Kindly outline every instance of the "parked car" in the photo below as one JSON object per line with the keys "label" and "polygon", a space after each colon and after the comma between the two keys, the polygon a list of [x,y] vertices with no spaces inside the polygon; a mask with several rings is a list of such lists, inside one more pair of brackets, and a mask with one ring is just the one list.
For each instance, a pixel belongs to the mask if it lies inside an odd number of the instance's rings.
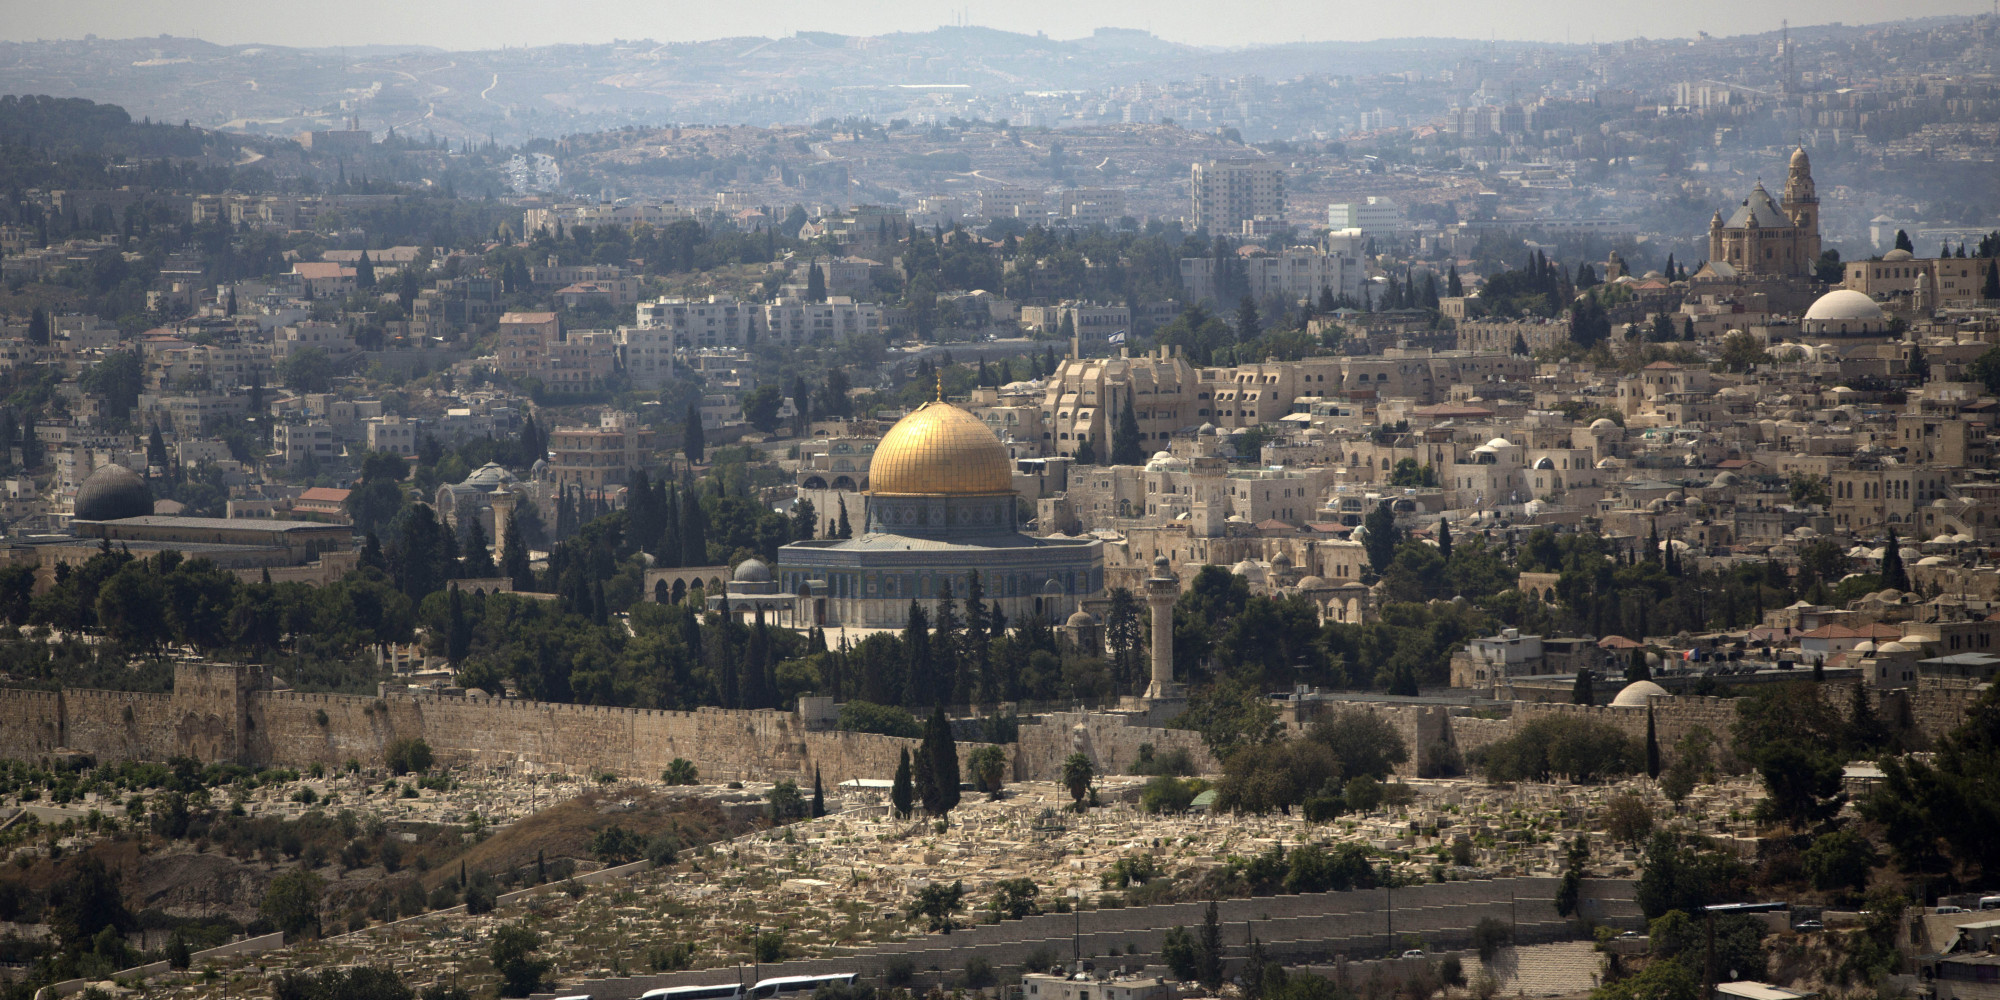
{"label": "parked car", "polygon": [[1795,932],[1808,933],[1822,931],[1824,928],[1822,922],[1818,920],[1807,920],[1794,925]]}
{"label": "parked car", "polygon": [[1425,957],[1425,952],[1420,949],[1411,949],[1403,952],[1401,957],[1405,959],[1420,959]]}

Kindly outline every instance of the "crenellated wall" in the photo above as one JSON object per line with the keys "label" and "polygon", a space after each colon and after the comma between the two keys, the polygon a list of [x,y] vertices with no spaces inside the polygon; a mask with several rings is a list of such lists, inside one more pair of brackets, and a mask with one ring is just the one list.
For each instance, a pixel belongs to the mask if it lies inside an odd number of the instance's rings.
{"label": "crenellated wall", "polygon": [[[442,763],[549,769],[637,777],[657,776],[676,758],[687,758],[707,780],[810,780],[817,768],[824,782],[893,776],[901,750],[917,748],[919,741],[815,728],[794,712],[705,709],[689,712],[613,708],[480,697],[398,694],[379,697],[264,691],[262,668],[222,664],[181,664],[172,695],[74,689],[56,692],[0,688],[0,757],[35,758],[64,747],[103,759],[163,759],[176,755],[260,765],[381,765],[393,741],[421,737]],[[1148,716],[1097,712],[1058,712],[1023,727],[1012,750],[1012,780],[1055,780],[1070,753],[1088,754],[1102,774],[1128,774],[1146,743],[1160,754],[1183,748],[1202,774],[1219,769],[1195,731],[1141,725]],[[1497,706],[1499,719],[1456,714],[1447,706],[1358,701],[1326,704],[1324,713],[1358,708],[1383,718],[1402,735],[1412,755],[1398,772],[1416,774],[1441,749],[1469,755],[1538,717],[1577,716],[1609,722],[1637,739],[1646,735],[1647,709],[1521,702]],[[1927,680],[1914,689],[1868,693],[1880,717],[1932,740],[1958,725],[1981,693],[1975,685]],[[1661,751],[1670,757],[1681,736],[1701,725],[1728,748],[1738,702],[1716,697],[1655,697],[1651,710]],[[1852,684],[1828,683],[1821,695],[1844,715],[1852,701]],[[984,743],[959,742],[961,763]]]}
{"label": "crenellated wall", "polygon": [[69,688],[62,693],[65,724],[64,746],[106,760],[130,759],[162,760],[175,754],[176,715],[173,695]]}
{"label": "crenellated wall", "polygon": [[65,745],[63,693],[18,689],[0,689],[0,755],[13,758],[33,758]]}

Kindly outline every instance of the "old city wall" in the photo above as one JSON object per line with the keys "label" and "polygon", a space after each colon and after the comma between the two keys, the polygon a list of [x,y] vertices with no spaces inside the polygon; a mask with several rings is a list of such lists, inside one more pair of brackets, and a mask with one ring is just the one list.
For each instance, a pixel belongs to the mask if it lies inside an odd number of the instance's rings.
{"label": "old city wall", "polygon": [[1220,769],[1195,731],[1130,725],[1125,715],[1090,712],[1056,712],[1036,723],[1021,725],[1014,758],[1014,780],[1059,780],[1063,762],[1073,753],[1083,753],[1092,760],[1099,774],[1127,774],[1140,757],[1140,746],[1151,744],[1157,756],[1178,749],[1187,751],[1198,773],[1211,773]]}
{"label": "old city wall", "polygon": [[[689,712],[615,708],[483,698],[391,695],[383,698],[262,692],[251,697],[248,755],[259,763],[340,765],[349,759],[380,766],[391,743],[399,739],[422,738],[442,763],[510,767],[523,763],[578,773],[596,771],[628,776],[657,776],[676,758],[687,758],[709,780],[811,780],[816,767],[825,782],[893,776],[901,749],[916,749],[918,741],[859,733],[808,730],[791,712],[708,709]],[[961,763],[982,744],[959,743]]]}
{"label": "old city wall", "polygon": [[66,746],[104,760],[129,759],[163,760],[175,753],[176,714],[172,694],[76,689],[66,689],[63,694]]}
{"label": "old city wall", "polygon": [[0,689],[0,755],[12,758],[31,759],[63,746],[63,697],[62,693],[19,689]]}

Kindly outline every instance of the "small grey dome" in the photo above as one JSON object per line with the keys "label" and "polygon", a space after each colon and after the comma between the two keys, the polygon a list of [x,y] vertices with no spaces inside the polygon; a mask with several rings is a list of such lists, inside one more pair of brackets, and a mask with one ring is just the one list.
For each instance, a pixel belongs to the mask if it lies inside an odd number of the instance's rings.
{"label": "small grey dome", "polygon": [[758,559],[753,558],[742,561],[735,569],[732,578],[735,582],[750,583],[767,583],[773,580],[772,573],[768,565]]}
{"label": "small grey dome", "polygon": [[78,489],[73,509],[75,520],[102,521],[152,515],[153,511],[153,498],[150,488],[134,471],[118,464],[107,464],[92,472]]}

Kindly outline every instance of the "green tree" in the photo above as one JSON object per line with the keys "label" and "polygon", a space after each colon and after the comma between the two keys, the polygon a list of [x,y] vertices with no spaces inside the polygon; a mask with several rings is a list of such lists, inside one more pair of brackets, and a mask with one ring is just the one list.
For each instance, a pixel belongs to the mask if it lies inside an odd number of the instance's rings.
{"label": "green tree", "polygon": [[793,820],[807,818],[810,814],[810,805],[804,797],[795,781],[787,779],[777,782],[767,794],[767,798],[773,822],[781,825]]}
{"label": "green tree", "polygon": [[927,921],[929,929],[934,932],[948,932],[955,927],[954,914],[962,907],[965,891],[961,879],[947,886],[940,881],[931,883],[919,889],[910,906],[911,919],[923,918]]}
{"label": "green tree", "polygon": [[[960,800],[962,773],[950,724],[940,704],[934,707],[932,716],[927,726],[925,751],[930,761],[932,777],[937,787],[939,809],[933,810],[935,815],[943,815],[956,807]],[[939,619],[941,623],[944,617],[941,611]]]}
{"label": "green tree", "polygon": [[1586,839],[1580,835],[1571,840],[1567,851],[1565,868],[1555,896],[1555,907],[1560,917],[1571,917],[1578,912],[1583,881],[1587,874],[1587,866],[1589,859],[1589,847]]}
{"label": "green tree", "polygon": [[1192,934],[1183,926],[1177,925],[1167,930],[1163,936],[1161,958],[1178,980],[1193,981],[1200,972],[1199,950]]}
{"label": "green tree", "polygon": [[292,351],[278,367],[278,373],[284,385],[297,392],[324,393],[330,389],[334,370],[333,362],[327,352],[317,347],[306,347]]}
{"label": "green tree", "polygon": [[1683,963],[1671,961],[1654,961],[1637,974],[1610,982],[1593,990],[1589,1000],[1699,1000],[1702,992],[1699,980]]}
{"label": "green tree", "polygon": [[784,400],[780,387],[775,383],[767,383],[755,389],[742,400],[745,420],[761,432],[768,434],[775,432],[778,426],[780,413]]}
{"label": "green tree", "polygon": [[1869,839],[1849,827],[1815,838],[1802,859],[1805,870],[1815,889],[1855,894],[1866,888],[1871,871],[1880,862],[1877,853]]}
{"label": "green tree", "polygon": [[291,936],[310,934],[317,937],[320,927],[320,900],[325,881],[315,872],[306,868],[295,868],[274,878],[267,888],[260,906],[262,913],[280,930]]}
{"label": "green tree", "polygon": [[1218,906],[1215,900],[1211,899],[1205,912],[1197,943],[1197,980],[1212,993],[1219,989],[1223,977],[1226,955],[1222,937]]}
{"label": "green tree", "polygon": [[1906,231],[1898,229],[1895,235],[1893,250],[1902,250],[1914,254],[1914,246]]}
{"label": "green tree", "polygon": [[1095,778],[1095,766],[1087,755],[1079,752],[1070,754],[1065,760],[1061,769],[1061,779],[1064,786],[1070,793],[1077,807],[1081,809],[1086,794]]}
{"label": "green tree", "polygon": [[500,977],[498,995],[504,998],[524,998],[544,989],[553,962],[534,957],[541,942],[540,935],[523,924],[502,925],[495,933],[488,950],[489,960]]}
{"label": "green tree", "polygon": [[1881,566],[1882,585],[1886,588],[1905,593],[1911,589],[1911,583],[1905,567],[1898,538],[1894,528],[1888,529]]}
{"label": "green tree", "polygon": [[1005,750],[995,745],[988,745],[975,750],[968,759],[968,767],[980,791],[997,796],[1002,788],[1007,767],[1007,755]]}
{"label": "green tree", "polygon": [[894,775],[891,796],[893,810],[898,817],[908,817],[914,808],[914,797],[912,766],[909,750],[905,748],[900,751],[899,763]]}
{"label": "green tree", "polygon": [[1399,534],[1395,525],[1395,519],[1388,500],[1384,500],[1364,518],[1363,530],[1364,534],[1363,543],[1371,566],[1377,574],[1385,572],[1395,556]]}
{"label": "green tree", "polygon": [[1112,439],[1111,461],[1113,465],[1143,466],[1147,457],[1144,453],[1141,435],[1134,407],[1132,391],[1128,389],[1124,395],[1124,401]]}
{"label": "green tree", "polygon": [[695,401],[690,401],[687,406],[683,427],[683,452],[690,463],[699,464],[704,460],[705,452],[704,433],[701,414]]}
{"label": "green tree", "polygon": [[1040,889],[1032,878],[1022,877],[995,882],[991,909],[1003,919],[1021,919],[1041,912],[1036,900]]}

